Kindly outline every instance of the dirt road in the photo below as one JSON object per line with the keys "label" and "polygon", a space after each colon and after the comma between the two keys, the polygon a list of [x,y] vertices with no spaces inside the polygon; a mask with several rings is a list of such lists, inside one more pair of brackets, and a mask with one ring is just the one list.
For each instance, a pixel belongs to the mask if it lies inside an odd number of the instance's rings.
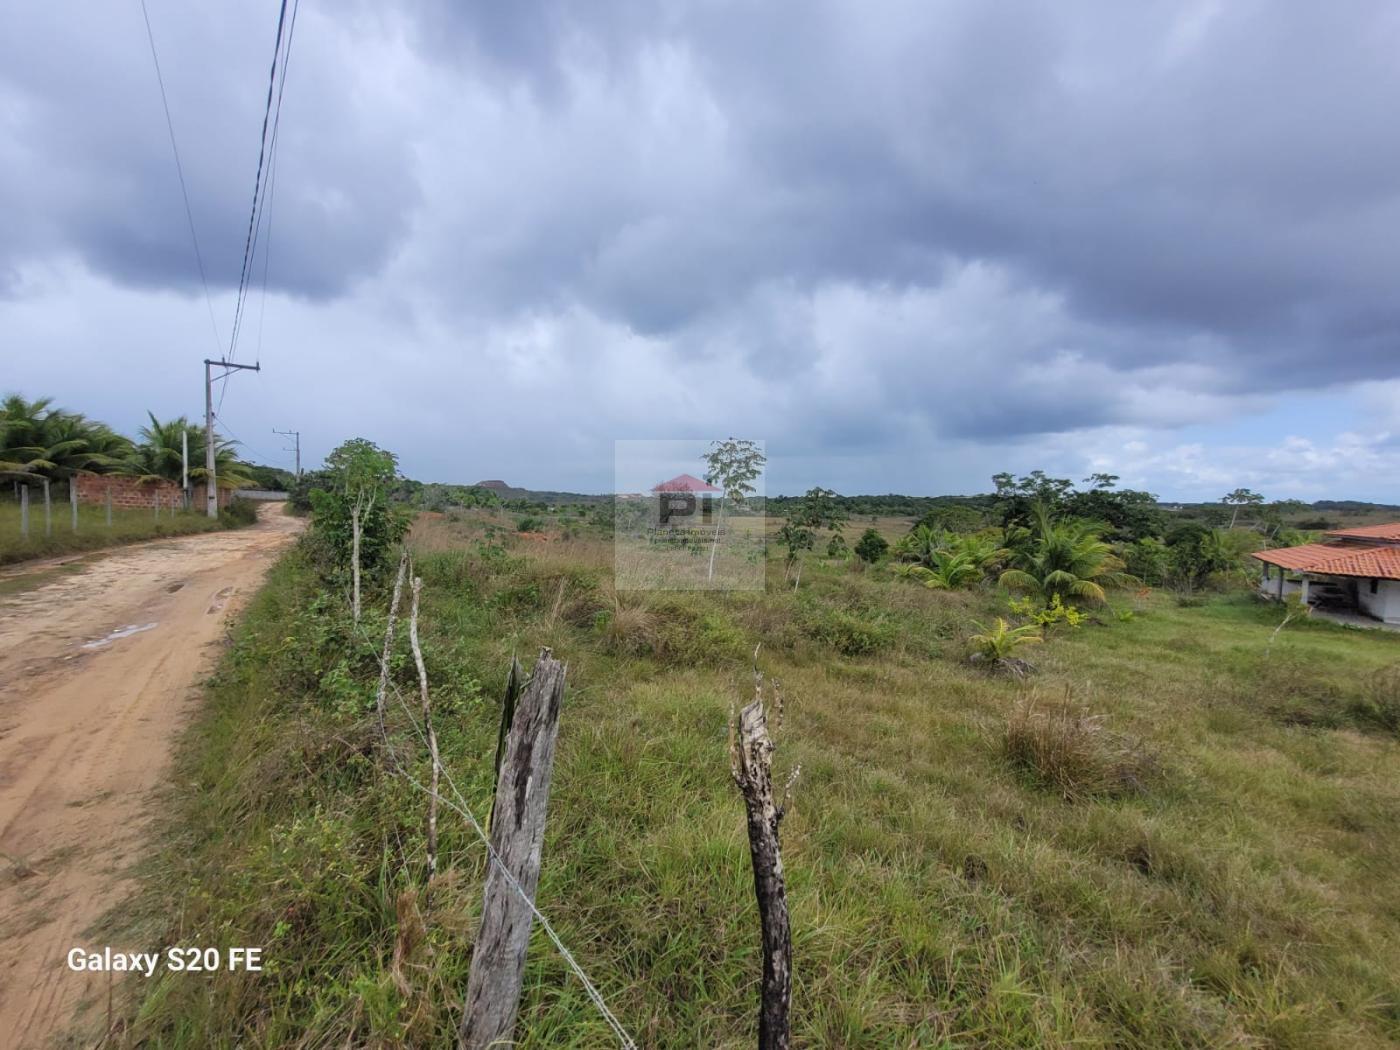
{"label": "dirt road", "polygon": [[[166,776],[172,744],[198,698],[197,686],[211,669],[230,614],[255,590],[270,564],[301,527],[276,504],[263,507],[259,523],[253,528],[157,541],[104,553],[56,568],[52,563],[27,570],[36,586],[0,598],[0,1043],[8,1047],[39,1047],[66,1026],[78,1002],[93,992],[105,997],[106,977],[70,971],[66,955],[72,947],[100,948],[83,931],[129,891],[125,871],[142,849],[149,794]],[[7,572],[0,580],[10,590],[27,582]]]}

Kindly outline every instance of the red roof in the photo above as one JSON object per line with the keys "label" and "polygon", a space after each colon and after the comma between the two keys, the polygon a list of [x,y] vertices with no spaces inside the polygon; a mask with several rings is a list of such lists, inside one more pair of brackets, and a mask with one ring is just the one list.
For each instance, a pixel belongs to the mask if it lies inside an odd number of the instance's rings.
{"label": "red roof", "polygon": [[1329,530],[1326,534],[1342,538],[1352,538],[1400,542],[1400,522],[1391,523],[1343,529]]}
{"label": "red roof", "polygon": [[1299,546],[1255,552],[1252,556],[1261,561],[1297,571],[1322,574],[1400,580],[1400,546],[1349,544],[1307,544]]}
{"label": "red roof", "polygon": [[651,491],[657,493],[670,493],[674,492],[693,493],[713,493],[718,492],[722,490],[688,474],[681,474],[674,478],[657,484]]}

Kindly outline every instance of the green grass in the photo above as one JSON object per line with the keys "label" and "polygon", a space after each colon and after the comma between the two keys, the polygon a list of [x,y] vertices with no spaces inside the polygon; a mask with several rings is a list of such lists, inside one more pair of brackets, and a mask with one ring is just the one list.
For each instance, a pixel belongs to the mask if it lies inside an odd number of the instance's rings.
{"label": "green grass", "polygon": [[157,538],[212,531],[249,523],[242,514],[232,518],[227,510],[216,520],[194,511],[178,511],[173,516],[164,507],[158,520],[151,509],[112,509],[112,526],[107,526],[105,506],[80,505],[77,531],[73,531],[70,505],[65,502],[53,506],[51,533],[46,531],[44,508],[41,500],[30,505],[28,539],[21,535],[21,509],[13,502],[0,502],[0,565],[87,551]]}
{"label": "green grass", "polygon": [[[1291,625],[1265,650],[1279,611],[1233,595],[1185,609],[1163,596],[1114,599],[1134,616],[1055,632],[1029,655],[1039,670],[1022,683],[966,664],[971,621],[1006,613],[1006,598],[990,591],[938,592],[812,558],[798,594],[785,590],[775,561],[767,594],[612,595],[605,540],[477,546],[463,525],[417,533],[425,592],[423,626],[444,757],[469,802],[486,815],[500,691],[511,654],[550,644],[570,665],[539,902],[642,1046],[711,1048],[752,1046],[760,953],[741,802],[729,778],[725,723],[732,705],[749,697],[752,645],[787,697],[776,767],[804,769],[783,834],[795,942],[794,1045],[810,1047],[1384,1047],[1400,1042],[1400,741],[1364,705],[1374,672],[1400,661],[1400,636],[1309,622]],[[373,759],[372,658],[300,553],[291,554],[253,604],[182,750],[168,839],[146,873],[147,892],[127,918],[146,942],[263,945],[273,968],[260,976],[164,977],[138,985],[126,1042],[150,1046],[449,1045],[465,983],[483,870],[480,850],[459,822],[444,818],[441,879],[422,890],[423,800]],[[1008,753],[1007,727],[1030,697],[1059,702],[1066,695],[1114,747],[1152,770],[1128,791],[1066,792]],[[530,952],[518,1045],[539,1048],[612,1046],[606,1028],[546,940],[537,933]],[[426,762],[400,720],[397,732],[421,773]],[[412,696],[411,661],[397,653],[399,685]]]}

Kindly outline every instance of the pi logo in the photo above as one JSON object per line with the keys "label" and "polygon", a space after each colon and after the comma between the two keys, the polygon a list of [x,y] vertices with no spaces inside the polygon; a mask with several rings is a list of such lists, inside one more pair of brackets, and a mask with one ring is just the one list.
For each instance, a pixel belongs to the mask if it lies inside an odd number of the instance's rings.
{"label": "pi logo", "polygon": [[714,496],[722,490],[688,474],[682,474],[653,486],[652,491],[657,500],[658,521],[661,526],[676,525],[708,525],[714,522]]}

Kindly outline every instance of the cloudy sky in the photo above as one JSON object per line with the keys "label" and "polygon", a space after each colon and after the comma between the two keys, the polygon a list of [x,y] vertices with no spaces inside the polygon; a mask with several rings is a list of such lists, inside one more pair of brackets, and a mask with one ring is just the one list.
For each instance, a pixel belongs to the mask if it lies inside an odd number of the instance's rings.
{"label": "cloudy sky", "polygon": [[[1240,484],[1274,497],[1400,499],[1400,7],[1388,1],[1324,4],[787,0],[521,1],[304,0],[296,23],[268,213],[236,356],[264,365],[227,383],[220,419],[254,460],[290,463],[272,429],[300,428],[309,464],[346,436],[364,435],[398,452],[410,476],[465,483],[489,476],[536,488],[609,489],[617,439],[754,436],[768,443],[770,493],[823,484],[845,492],[982,492],[996,470],[1109,471],[1169,498],[1213,498]],[[205,302],[138,0],[13,5],[0,51],[0,387],[45,395],[132,432],[145,415],[202,414],[202,359],[228,351],[277,16],[277,0],[147,0],[211,291]]]}

